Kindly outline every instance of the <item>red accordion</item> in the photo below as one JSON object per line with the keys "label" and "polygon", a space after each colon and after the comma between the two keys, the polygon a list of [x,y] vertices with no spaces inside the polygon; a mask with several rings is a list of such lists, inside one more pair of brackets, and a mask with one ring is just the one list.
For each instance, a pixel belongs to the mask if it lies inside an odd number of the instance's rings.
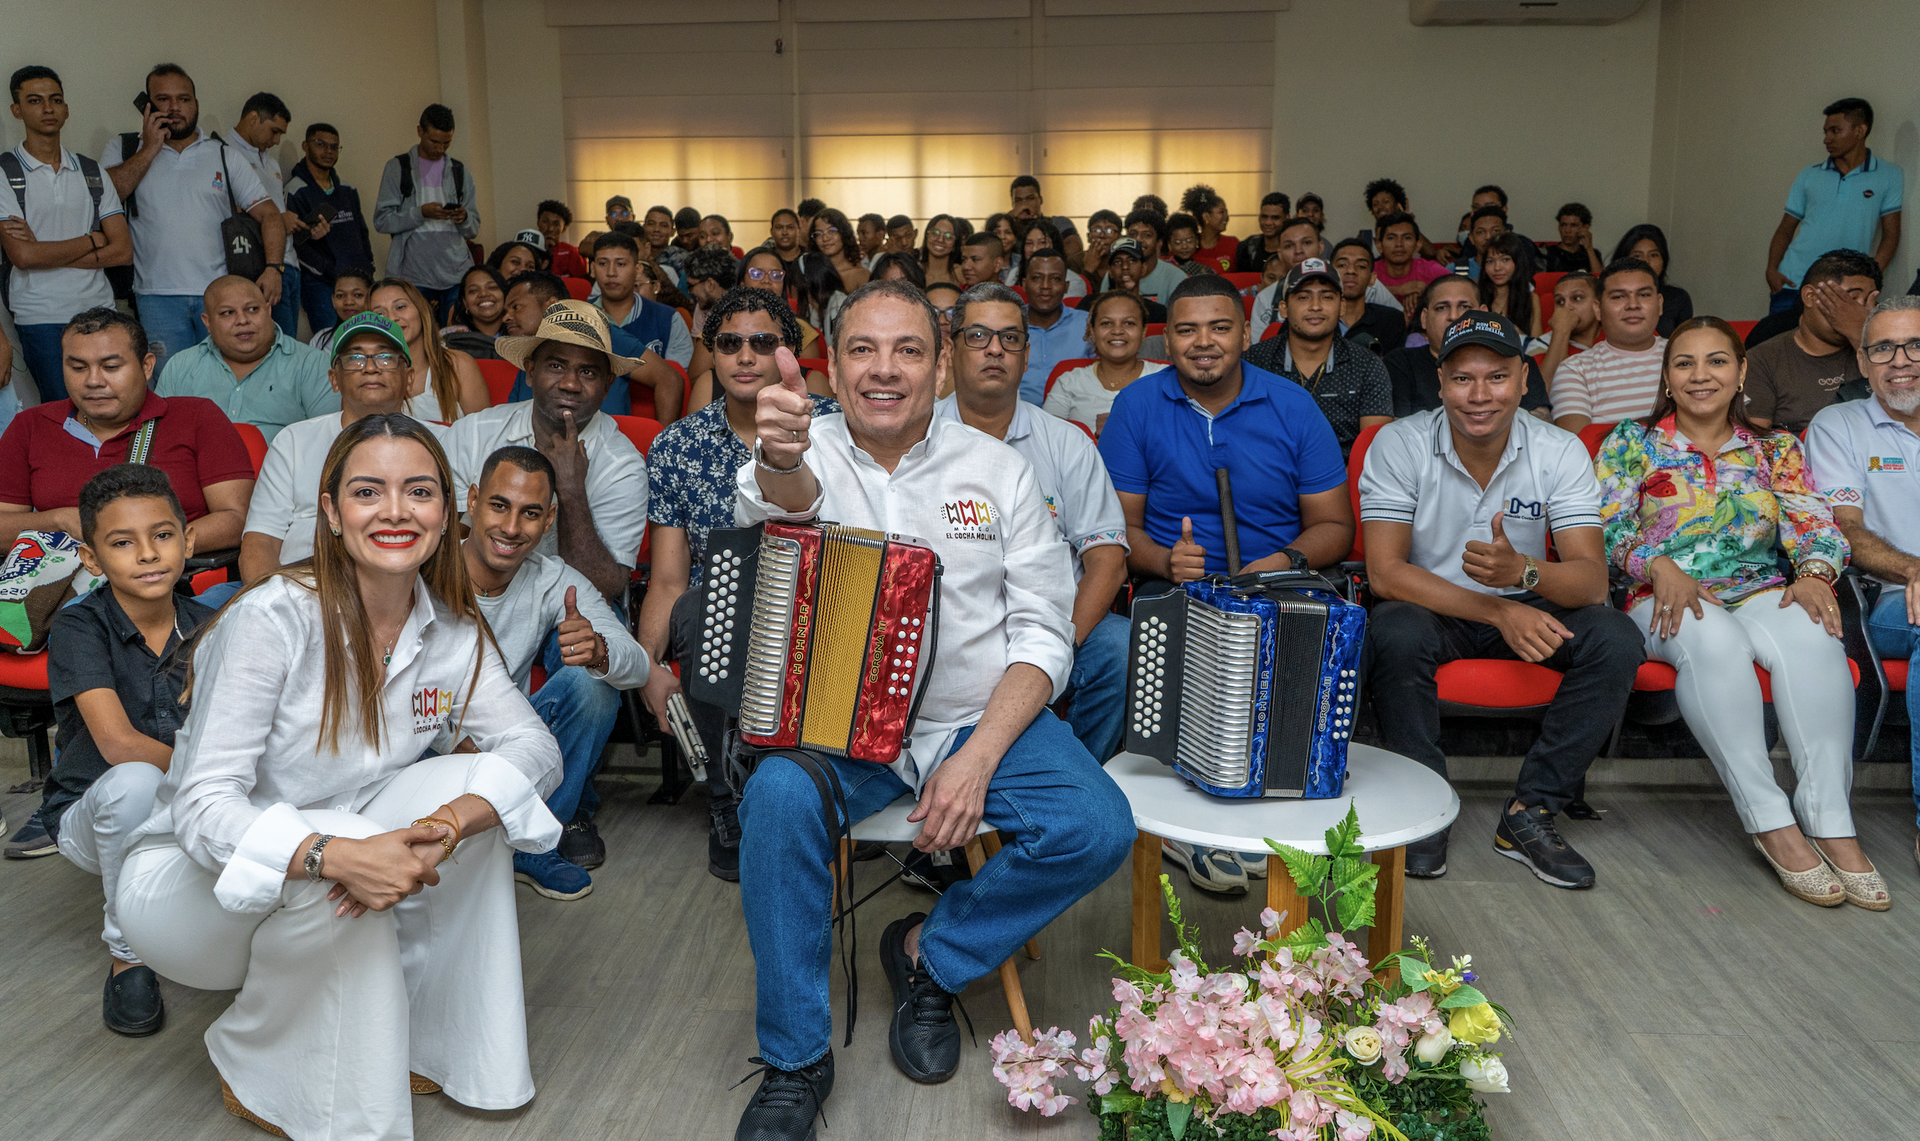
{"label": "red accordion", "polygon": [[922,687],[936,650],[940,564],[932,549],[899,536],[835,525],[801,525],[770,522],[748,529],[716,529],[709,534],[704,572],[704,609],[698,663],[688,686],[689,695],[737,714],[740,740],[756,749],[798,748],[884,764],[896,761],[909,738]]}

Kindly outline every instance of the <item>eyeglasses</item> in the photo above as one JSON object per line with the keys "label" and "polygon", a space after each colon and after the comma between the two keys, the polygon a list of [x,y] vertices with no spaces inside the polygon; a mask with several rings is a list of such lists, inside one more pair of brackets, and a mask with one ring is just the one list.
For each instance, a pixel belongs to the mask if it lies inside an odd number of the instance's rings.
{"label": "eyeglasses", "polygon": [[370,354],[357,352],[344,354],[335,361],[346,372],[378,371],[386,371],[399,367],[402,357],[396,352],[383,351]]}
{"label": "eyeglasses", "polygon": [[731,356],[739,354],[745,345],[750,345],[756,354],[765,355],[771,354],[783,343],[779,334],[767,333],[758,333],[744,336],[740,334],[728,332],[715,335],[712,339],[711,346],[715,351],[723,355]]}
{"label": "eyeglasses", "polygon": [[960,330],[958,334],[963,344],[970,349],[979,350],[987,348],[991,341],[997,336],[1002,347],[1008,351],[1019,351],[1025,347],[1028,339],[1027,332],[1021,328],[1009,328],[993,330],[981,325],[970,325]]}
{"label": "eyeglasses", "polygon": [[838,234],[839,230],[835,227],[831,226],[824,226],[815,230],[816,236],[828,234]]}
{"label": "eyeglasses", "polygon": [[756,267],[747,269],[746,275],[749,279],[758,282],[769,282],[777,284],[784,283],[787,274],[780,270],[768,270]]}
{"label": "eyeglasses", "polygon": [[951,231],[933,230],[929,230],[926,237],[950,240],[955,239],[955,233]]}
{"label": "eyeglasses", "polygon": [[1894,361],[1903,349],[1908,362],[1920,364],[1920,340],[1896,344],[1884,342],[1869,345],[1864,350],[1868,360],[1875,364],[1886,364]]}

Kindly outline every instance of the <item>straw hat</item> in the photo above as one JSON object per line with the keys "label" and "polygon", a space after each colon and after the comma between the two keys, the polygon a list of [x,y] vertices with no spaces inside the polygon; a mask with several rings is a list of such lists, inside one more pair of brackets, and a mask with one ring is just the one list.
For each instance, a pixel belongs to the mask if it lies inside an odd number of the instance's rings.
{"label": "straw hat", "polygon": [[500,357],[524,371],[535,348],[542,342],[551,341],[591,349],[608,355],[613,376],[625,376],[640,367],[642,361],[613,353],[607,319],[597,308],[583,301],[564,300],[547,307],[537,331],[531,336],[498,336],[493,347]]}

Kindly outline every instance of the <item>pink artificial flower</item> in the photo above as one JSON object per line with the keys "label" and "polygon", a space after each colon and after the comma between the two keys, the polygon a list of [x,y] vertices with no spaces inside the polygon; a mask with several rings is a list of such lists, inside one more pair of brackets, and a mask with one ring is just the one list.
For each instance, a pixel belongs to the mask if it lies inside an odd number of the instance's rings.
{"label": "pink artificial flower", "polygon": [[1053,1082],[1066,1074],[1076,1039],[1073,1034],[1055,1027],[1035,1035],[1035,1042],[1029,1047],[1014,1030],[1006,1031],[990,1040],[990,1050],[994,1059],[993,1074],[1008,1090],[1008,1103],[1023,1110],[1039,1108],[1044,1116],[1054,1116],[1078,1100],[1055,1090]]}
{"label": "pink artificial flower", "polygon": [[1124,979],[1116,977],[1112,980],[1114,1001],[1124,1006],[1128,1005],[1137,1006],[1141,1005],[1146,999],[1138,987]]}
{"label": "pink artificial flower", "polygon": [[1285,916],[1270,907],[1262,910],[1259,919],[1268,939],[1276,937],[1279,933],[1279,927]]}
{"label": "pink artificial flower", "polygon": [[1235,936],[1234,943],[1234,952],[1237,956],[1246,957],[1252,956],[1256,952],[1258,944],[1261,940],[1261,936],[1243,927]]}
{"label": "pink artificial flower", "polygon": [[1339,1131],[1338,1135],[1339,1141],[1364,1141],[1372,1135],[1375,1123],[1371,1118],[1339,1109],[1335,1115],[1335,1124]]}

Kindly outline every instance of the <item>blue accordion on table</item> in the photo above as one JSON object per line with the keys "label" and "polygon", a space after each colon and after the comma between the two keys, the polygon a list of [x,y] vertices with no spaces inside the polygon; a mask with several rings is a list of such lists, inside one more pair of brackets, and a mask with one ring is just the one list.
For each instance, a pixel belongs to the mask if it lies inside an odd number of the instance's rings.
{"label": "blue accordion on table", "polygon": [[1198,581],[1133,603],[1126,720],[1125,750],[1157,758],[1200,789],[1221,797],[1331,798],[1341,794],[1360,680],[1360,661],[1366,620],[1364,609],[1339,597],[1325,578],[1310,573],[1280,571]]}

